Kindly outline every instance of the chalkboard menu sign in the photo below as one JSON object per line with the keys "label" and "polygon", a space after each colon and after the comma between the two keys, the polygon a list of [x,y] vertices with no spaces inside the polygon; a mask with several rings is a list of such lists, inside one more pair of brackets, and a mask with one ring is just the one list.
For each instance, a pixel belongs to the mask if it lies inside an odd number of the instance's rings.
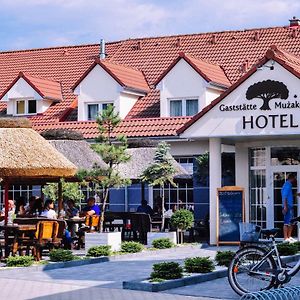
{"label": "chalkboard menu sign", "polygon": [[217,190],[217,238],[218,244],[235,244],[239,243],[240,238],[239,233],[239,223],[244,221],[245,216],[244,209],[244,189],[240,187],[234,186],[226,186]]}

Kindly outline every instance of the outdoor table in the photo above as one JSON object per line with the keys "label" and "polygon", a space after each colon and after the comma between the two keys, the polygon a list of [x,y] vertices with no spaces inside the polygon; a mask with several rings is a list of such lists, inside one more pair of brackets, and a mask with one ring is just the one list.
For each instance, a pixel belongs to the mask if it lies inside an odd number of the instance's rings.
{"label": "outdoor table", "polygon": [[19,242],[19,238],[23,238],[25,234],[31,234],[33,235],[36,230],[36,225],[32,224],[19,224],[21,225],[15,224],[8,224],[6,225],[0,225],[0,231],[4,231],[5,247],[5,257],[9,256],[10,249],[11,249],[13,254],[17,251]]}

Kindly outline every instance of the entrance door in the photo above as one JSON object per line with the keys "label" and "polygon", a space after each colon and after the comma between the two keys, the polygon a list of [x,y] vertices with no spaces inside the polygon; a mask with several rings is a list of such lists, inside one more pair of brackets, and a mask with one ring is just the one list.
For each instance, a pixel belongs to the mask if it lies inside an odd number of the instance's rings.
{"label": "entrance door", "polygon": [[[272,175],[273,181],[273,201],[270,201],[270,208],[268,214],[270,214],[271,219],[273,218],[273,226],[277,228],[283,228],[282,202],[281,189],[286,180],[287,176],[291,173],[295,175],[297,179],[298,185],[297,183],[293,186],[294,204],[294,216],[300,216],[299,201],[297,195],[299,183],[299,174],[298,167],[294,166],[281,166],[279,167],[274,167],[272,172],[273,176]],[[299,238],[299,234],[296,225],[292,236]],[[277,236],[282,238],[283,234],[282,230]],[[273,208],[273,216],[271,211]]]}

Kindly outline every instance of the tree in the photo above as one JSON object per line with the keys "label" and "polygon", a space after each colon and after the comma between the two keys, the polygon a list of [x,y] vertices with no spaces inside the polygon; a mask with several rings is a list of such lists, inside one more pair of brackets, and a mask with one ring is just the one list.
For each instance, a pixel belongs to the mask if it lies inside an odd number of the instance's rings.
{"label": "tree", "polygon": [[141,180],[148,183],[152,186],[159,185],[163,191],[162,200],[162,231],[164,228],[164,187],[166,183],[170,183],[172,186],[177,187],[173,180],[176,170],[171,162],[171,158],[169,152],[169,145],[164,142],[160,142],[157,147],[154,158],[154,162],[145,170],[141,176]]}
{"label": "tree", "polygon": [[[62,193],[63,199],[68,199],[72,200],[77,204],[81,203],[79,202],[84,199],[84,195],[85,194],[81,193],[79,183],[71,182],[66,182],[62,179],[61,178],[62,189]],[[58,201],[58,184],[56,183],[49,183],[43,187],[43,194],[48,198],[54,201]]]}
{"label": "tree", "polygon": [[[130,155],[126,152],[127,146],[127,138],[123,135],[119,135],[114,138],[113,132],[120,123],[121,121],[118,113],[115,113],[113,105],[108,105],[107,109],[103,110],[97,119],[98,129],[100,134],[96,140],[96,142],[92,147],[95,152],[99,154],[108,167],[103,168],[96,164],[93,166],[92,170],[80,170],[77,174],[79,178],[93,182],[99,188],[103,189],[103,197],[101,205],[100,227],[99,231],[103,232],[104,215],[109,195],[109,189],[129,185],[131,180],[122,177],[118,170],[118,165],[126,162],[130,160]],[[114,143],[115,140],[118,143]]]}
{"label": "tree", "polygon": [[254,84],[249,87],[246,93],[246,97],[249,101],[250,100],[254,98],[262,99],[263,100],[263,104],[260,109],[263,110],[270,110],[269,102],[273,99],[287,99],[289,95],[289,92],[286,86],[286,85],[281,82],[271,80],[267,80],[265,81],[259,82]]}

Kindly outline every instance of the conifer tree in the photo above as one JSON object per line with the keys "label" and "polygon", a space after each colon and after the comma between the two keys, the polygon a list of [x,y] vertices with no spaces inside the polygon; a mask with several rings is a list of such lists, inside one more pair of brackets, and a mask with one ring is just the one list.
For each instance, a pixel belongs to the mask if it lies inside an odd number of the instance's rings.
{"label": "conifer tree", "polygon": [[163,192],[162,197],[162,230],[164,230],[164,192],[164,188],[165,184],[170,183],[172,186],[177,187],[173,180],[176,170],[173,165],[171,161],[171,157],[169,153],[170,148],[168,144],[164,142],[160,142],[157,147],[154,158],[154,162],[145,170],[141,176],[141,180],[148,183],[152,186],[159,185]]}
{"label": "conifer tree", "polygon": [[100,134],[96,140],[96,142],[92,147],[95,152],[99,154],[108,167],[103,168],[96,164],[93,167],[91,171],[83,170],[79,171],[78,176],[94,183],[103,190],[103,197],[101,205],[100,228],[100,232],[103,232],[104,215],[109,195],[109,189],[112,188],[125,186],[130,184],[130,179],[123,178],[118,170],[118,165],[126,162],[130,160],[130,156],[126,151],[127,147],[127,138],[123,135],[114,136],[113,132],[120,123],[121,121],[119,114],[114,111],[114,107],[112,105],[108,105],[107,109],[103,110],[97,119],[98,129]]}

